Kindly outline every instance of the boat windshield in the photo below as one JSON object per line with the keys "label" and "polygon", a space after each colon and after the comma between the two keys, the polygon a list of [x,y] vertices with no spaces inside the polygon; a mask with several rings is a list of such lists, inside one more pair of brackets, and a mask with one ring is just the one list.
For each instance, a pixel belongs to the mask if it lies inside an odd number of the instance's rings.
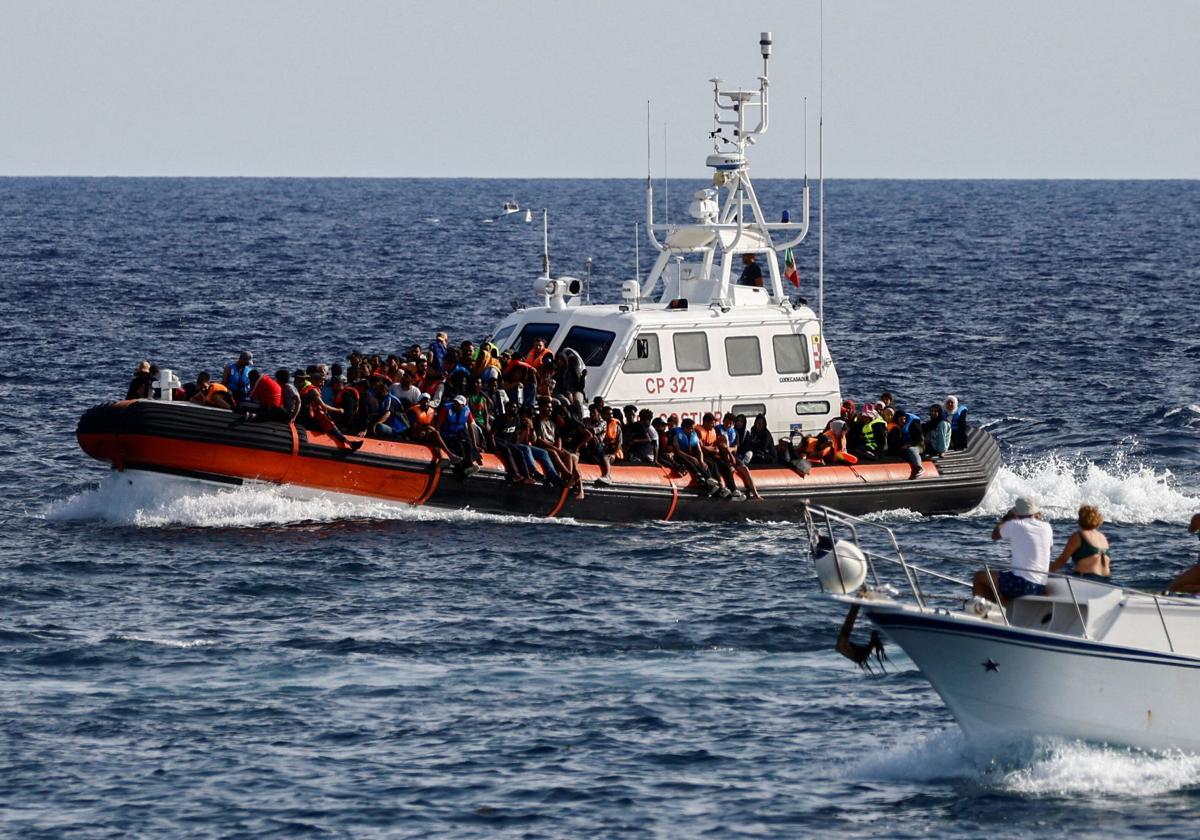
{"label": "boat windshield", "polygon": [[615,338],[615,332],[580,326],[574,326],[570,330],[559,348],[559,352],[568,348],[572,349],[579,354],[586,366],[595,367],[603,364]]}
{"label": "boat windshield", "polygon": [[492,342],[498,350],[502,351],[507,349],[505,343],[515,329],[515,325],[510,325],[500,329],[492,338]]}
{"label": "boat windshield", "polygon": [[559,325],[555,323],[542,323],[532,322],[524,325],[511,349],[516,357],[522,357],[529,353],[536,341],[540,338],[548,347],[557,332]]}

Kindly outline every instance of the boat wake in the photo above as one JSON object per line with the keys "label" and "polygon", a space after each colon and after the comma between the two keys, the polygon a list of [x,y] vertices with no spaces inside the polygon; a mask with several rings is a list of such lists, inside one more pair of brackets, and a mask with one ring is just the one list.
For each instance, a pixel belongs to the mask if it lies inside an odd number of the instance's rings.
{"label": "boat wake", "polygon": [[983,501],[970,515],[982,517],[997,517],[1008,511],[1018,496],[1032,497],[1053,518],[1074,519],[1080,504],[1098,505],[1107,521],[1130,524],[1158,522],[1185,524],[1200,506],[1200,496],[1190,495],[1180,487],[1174,475],[1167,469],[1157,470],[1140,462],[1125,453],[1118,453],[1103,466],[1082,457],[1071,458],[1058,455],[1048,455],[1025,462],[1002,466],[991,484]]}
{"label": "boat wake", "polygon": [[960,780],[974,782],[988,789],[1029,796],[1112,796],[1136,798],[1167,794],[1195,787],[1200,781],[1200,756],[1178,753],[1149,753],[1136,750],[1049,739],[1023,744],[1010,744],[981,748],[968,743],[958,728],[945,730],[903,743],[845,769],[846,778],[927,782]]}
{"label": "boat wake", "polygon": [[140,474],[133,482],[123,473],[113,473],[102,480],[97,486],[50,505],[43,514],[47,520],[57,522],[99,522],[115,526],[229,528],[309,524],[349,520],[533,522],[557,524],[580,524],[571,518],[545,519],[534,517],[493,515],[466,510],[450,510],[408,506],[346,496],[299,498],[276,486],[248,486],[222,488],[164,475]]}

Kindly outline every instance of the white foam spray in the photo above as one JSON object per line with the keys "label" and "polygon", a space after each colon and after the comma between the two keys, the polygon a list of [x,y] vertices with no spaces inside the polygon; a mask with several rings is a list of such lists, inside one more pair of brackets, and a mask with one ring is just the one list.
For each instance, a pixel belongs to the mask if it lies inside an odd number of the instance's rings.
{"label": "white foam spray", "polygon": [[212,646],[217,644],[217,640],[205,639],[184,640],[134,635],[116,634],[107,638],[114,641],[139,643],[183,649],[187,649]]}
{"label": "white foam spray", "polygon": [[1000,516],[1010,509],[1018,495],[1033,498],[1051,518],[1074,519],[1080,505],[1089,504],[1098,506],[1108,521],[1132,524],[1159,522],[1186,524],[1193,513],[1200,509],[1200,497],[1185,492],[1169,469],[1158,470],[1138,462],[1127,454],[1118,453],[1106,464],[1100,465],[1082,457],[1069,457],[1053,454],[1001,467],[982,502],[970,515],[984,517]]}
{"label": "white foam spray", "polygon": [[356,520],[535,522],[562,524],[578,524],[571,518],[548,519],[533,517],[489,515],[467,510],[448,510],[397,504],[366,498],[315,495],[305,498],[296,497],[302,490],[268,485],[248,485],[226,488],[168,476],[146,473],[113,473],[101,481],[98,486],[51,505],[45,510],[44,517],[52,521],[94,521],[120,526],[151,527],[171,526],[229,528]]}
{"label": "white foam spray", "polygon": [[1194,787],[1200,782],[1200,756],[1177,753],[1152,753],[1052,739],[1039,739],[1033,743],[980,746],[970,744],[956,727],[906,740],[876,755],[849,764],[841,771],[846,778],[927,782],[939,780],[969,780],[986,787],[1031,796],[1122,797],[1135,798],[1165,794]]}

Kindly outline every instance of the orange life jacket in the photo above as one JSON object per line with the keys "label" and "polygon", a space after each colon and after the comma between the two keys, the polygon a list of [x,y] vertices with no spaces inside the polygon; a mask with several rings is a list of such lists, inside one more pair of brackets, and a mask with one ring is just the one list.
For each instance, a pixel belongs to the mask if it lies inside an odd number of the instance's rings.
{"label": "orange life jacket", "polygon": [[232,395],[229,390],[225,385],[211,381],[204,398],[204,404],[209,406],[218,407],[225,407],[216,401],[215,395],[223,392],[232,403]]}
{"label": "orange life jacket", "polygon": [[708,447],[716,447],[717,433],[716,428],[707,429],[703,426],[696,426],[695,430],[702,445]]}
{"label": "orange life jacket", "polygon": [[853,465],[858,463],[858,458],[844,449],[844,438],[840,438],[835,435],[830,435],[830,453],[834,460]]}
{"label": "orange life jacket", "polygon": [[806,439],[803,444],[803,454],[811,461],[823,461],[825,457],[829,452],[831,448],[820,436],[811,436]]}
{"label": "orange life jacket", "polygon": [[615,417],[608,421],[604,432],[603,441],[607,449],[611,449],[618,460],[623,460],[624,457],[622,449],[618,444],[621,436],[621,424]]}
{"label": "orange life jacket", "polygon": [[414,425],[421,426],[432,426],[435,414],[433,407],[429,407],[422,409],[418,405],[411,409],[414,419]]}

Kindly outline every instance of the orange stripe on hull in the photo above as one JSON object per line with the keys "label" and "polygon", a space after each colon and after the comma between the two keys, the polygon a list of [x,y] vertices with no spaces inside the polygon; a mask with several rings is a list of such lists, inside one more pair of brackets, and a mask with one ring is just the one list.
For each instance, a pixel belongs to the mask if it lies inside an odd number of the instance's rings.
{"label": "orange stripe on hull", "polygon": [[200,443],[147,435],[128,435],[79,435],[81,447],[92,457],[113,463],[119,470],[122,465],[143,465],[188,472],[295,485],[344,493],[370,496],[414,504],[428,497],[429,479],[428,447],[408,447],[425,456],[402,465],[409,469],[372,466],[352,461],[310,457],[211,443]]}
{"label": "orange stripe on hull", "polygon": [[[298,437],[293,439],[290,453],[138,434],[79,434],[80,447],[93,458],[111,463],[118,469],[135,465],[308,487],[376,497],[420,505],[430,500],[441,482],[440,455],[427,446],[413,443],[365,439],[361,454],[386,458],[396,466],[366,465],[326,435],[307,431],[307,446],[330,450],[329,458],[298,454],[301,447]],[[794,492],[836,485],[871,485],[908,480],[910,469],[906,463],[862,463],[855,465],[817,466],[805,477],[786,467],[768,467],[752,471],[759,491]],[[689,481],[678,482],[664,467],[638,465],[616,465],[610,470],[614,485],[671,491],[671,499],[663,519],[671,520],[677,511],[681,486],[688,487]],[[484,455],[482,469],[503,473],[503,462],[491,453]],[[590,484],[601,474],[597,466],[584,464],[579,466],[583,480]],[[570,491],[565,488],[548,516],[556,516],[566,505]],[[922,480],[939,477],[937,465],[926,460]]]}

